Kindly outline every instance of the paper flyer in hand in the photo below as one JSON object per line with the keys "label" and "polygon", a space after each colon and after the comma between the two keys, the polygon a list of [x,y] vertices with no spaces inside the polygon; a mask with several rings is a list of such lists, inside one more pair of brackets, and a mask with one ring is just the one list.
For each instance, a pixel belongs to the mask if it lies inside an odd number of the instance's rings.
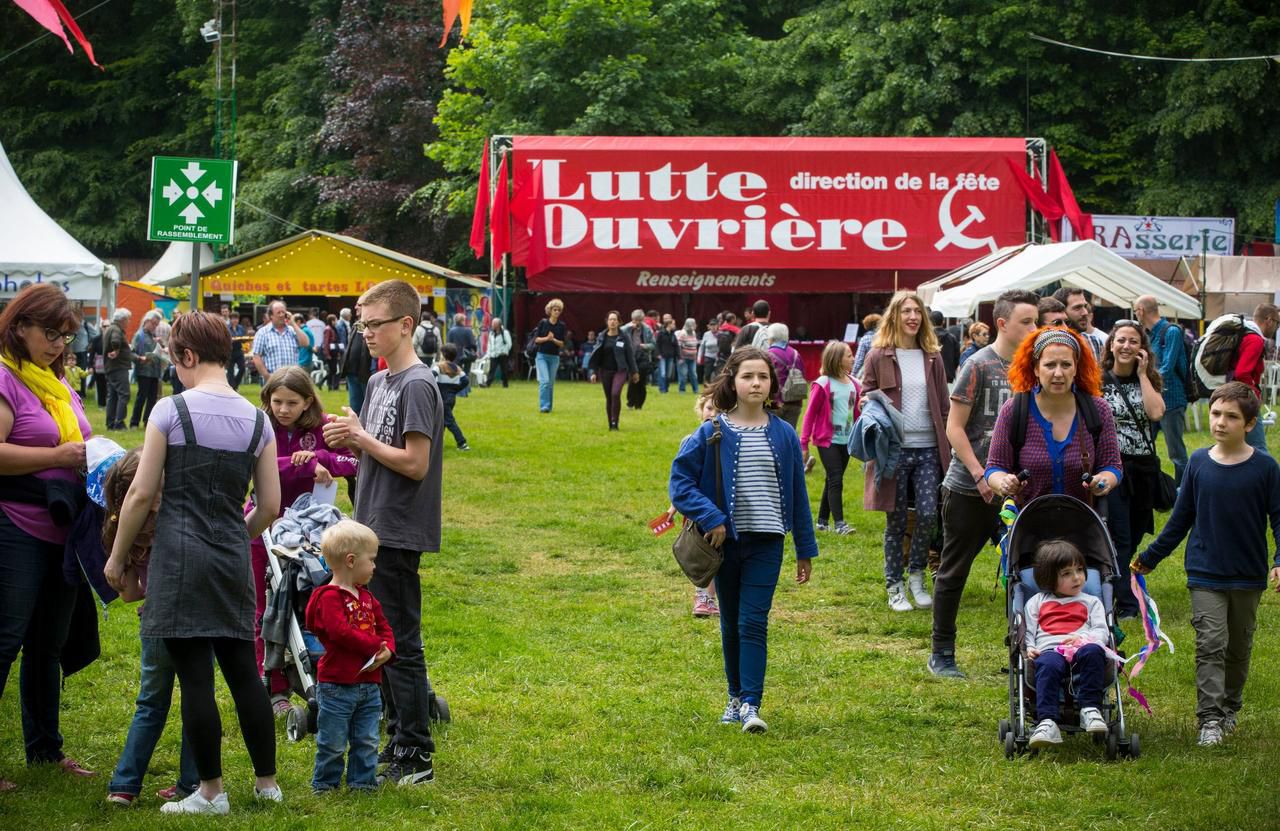
{"label": "paper flyer in hand", "polygon": [[672,516],[665,512],[648,522],[648,526],[656,536],[660,536],[671,529],[674,525],[674,521]]}

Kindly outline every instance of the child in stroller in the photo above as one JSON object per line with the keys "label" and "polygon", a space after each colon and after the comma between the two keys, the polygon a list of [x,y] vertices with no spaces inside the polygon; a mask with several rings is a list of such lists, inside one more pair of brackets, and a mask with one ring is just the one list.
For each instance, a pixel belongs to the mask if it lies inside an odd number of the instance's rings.
{"label": "child in stroller", "polygon": [[[1009,665],[1009,717],[1000,721],[998,734],[1008,757],[1054,743],[1048,725],[1033,746],[1032,739],[1044,719],[1052,717],[1057,733],[1089,732],[1096,742],[1105,742],[1107,759],[1113,760],[1122,753],[1136,759],[1139,753],[1139,736],[1127,732],[1116,661],[1106,655],[1116,655],[1113,577],[1117,572],[1114,548],[1102,519],[1086,503],[1065,494],[1047,494],[1034,499],[1020,511],[1006,539],[1006,556]],[[1068,544],[1085,563],[1084,577],[1072,571],[1071,586],[1078,585],[1077,596],[1090,598],[1051,610],[1059,619],[1050,630],[1044,612],[1046,600],[1063,601],[1054,597],[1059,567],[1052,568],[1052,577],[1035,573],[1037,554],[1049,542]],[[1097,649],[1081,649],[1083,638],[1062,649],[1076,660],[1097,661],[1089,654],[1102,653],[1100,678],[1084,685],[1077,671],[1076,684],[1065,684],[1070,658],[1051,668],[1043,693],[1055,700],[1039,702],[1037,678],[1045,652],[1057,650],[1050,640],[1035,641],[1043,628],[1060,637],[1064,643],[1068,634],[1084,634]],[[1062,618],[1074,613],[1077,621],[1069,628]],[[1094,603],[1100,604],[1102,619],[1098,621]],[[1033,629],[1029,619],[1032,612],[1037,613]],[[1027,650],[1039,648],[1039,657]],[[1059,681],[1048,684],[1055,673]],[[1079,563],[1073,554],[1068,561]]]}
{"label": "child in stroller", "polygon": [[1048,540],[1040,543],[1037,549],[1034,570],[1036,585],[1053,587],[1034,596],[1026,604],[1026,656],[1034,662],[1036,691],[1036,726],[1028,741],[1032,750],[1059,744],[1063,741],[1057,722],[1059,715],[1059,692],[1065,684],[1070,684],[1080,713],[1080,728],[1091,734],[1106,734],[1108,727],[1100,712],[1107,659],[1102,644],[1109,642],[1110,634],[1101,600],[1083,592],[1086,575],[1086,561],[1079,549],[1066,540]]}

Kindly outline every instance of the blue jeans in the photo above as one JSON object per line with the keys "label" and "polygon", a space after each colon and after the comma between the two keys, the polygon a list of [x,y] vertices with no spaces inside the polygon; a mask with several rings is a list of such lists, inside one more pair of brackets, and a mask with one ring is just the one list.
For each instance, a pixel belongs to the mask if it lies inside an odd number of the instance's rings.
{"label": "blue jeans", "polygon": [[1261,419],[1261,413],[1259,413],[1254,428],[1249,431],[1246,436],[1246,443],[1257,450],[1264,454],[1269,455],[1266,438],[1265,427]]}
{"label": "blue jeans", "polygon": [[1059,695],[1068,680],[1071,684],[1077,709],[1101,706],[1105,685],[1106,657],[1100,645],[1088,644],[1077,651],[1069,664],[1060,653],[1052,649],[1040,654],[1035,660],[1036,720],[1058,719],[1060,711]]}
{"label": "blue jeans", "polygon": [[[143,781],[156,746],[163,732],[170,709],[176,674],[171,658],[162,639],[141,637],[140,684],[135,713],[122,751],[108,788],[109,793],[128,793],[136,796],[140,794]],[[179,774],[176,785],[181,793],[188,795],[198,787],[199,781],[194,755],[184,735],[181,745]]]}
{"label": "blue jeans", "polygon": [[669,386],[669,379],[677,359],[674,358],[660,357],[658,368],[658,387],[660,393],[667,393]]}
{"label": "blue jeans", "polygon": [[715,581],[721,612],[721,629],[722,649],[729,696],[759,706],[762,697],[766,667],[768,618],[783,559],[783,535],[741,533],[738,539],[725,538],[724,559]]}
{"label": "blue jeans", "polygon": [[1165,437],[1167,452],[1175,470],[1175,483],[1180,485],[1188,460],[1188,456],[1183,437],[1185,429],[1185,422],[1186,406],[1168,409],[1160,421],[1160,428]]}
{"label": "blue jeans", "polygon": [[347,384],[349,407],[354,413],[359,414],[361,410],[365,396],[367,386],[367,382],[359,380],[358,376],[349,374],[347,377]]}
{"label": "blue jeans", "polygon": [[317,685],[318,712],[315,763],[312,789],[317,792],[338,788],[342,776],[344,751],[349,747],[346,768],[348,789],[373,789],[375,785],[380,720],[382,707],[379,685],[372,683],[342,684],[322,682]]}
{"label": "blue jeans", "polygon": [[536,356],[536,370],[539,392],[539,409],[543,412],[550,412],[553,404],[553,389],[560,361],[560,356],[538,352]]}
{"label": "blue jeans", "polygon": [[28,764],[55,762],[64,758],[62,736],[59,731],[60,698],[62,677],[60,664],[61,652],[67,639],[77,595],[76,587],[68,586],[62,575],[62,545],[47,543],[24,532],[0,510],[0,540],[4,541],[3,555],[0,559],[0,692],[2,696],[13,663],[21,652],[19,679],[21,717]]}
{"label": "blue jeans", "polygon": [[686,381],[688,382],[694,395],[698,392],[698,385],[697,370],[695,359],[680,359],[677,365],[677,372],[679,383],[679,391],[684,393]]}

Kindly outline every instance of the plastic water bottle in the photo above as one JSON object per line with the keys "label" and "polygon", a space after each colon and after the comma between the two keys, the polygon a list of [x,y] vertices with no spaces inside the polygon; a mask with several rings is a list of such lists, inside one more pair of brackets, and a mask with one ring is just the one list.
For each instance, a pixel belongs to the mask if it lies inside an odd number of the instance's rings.
{"label": "plastic water bottle", "polygon": [[85,443],[86,457],[86,492],[90,499],[105,509],[105,496],[104,491],[105,479],[112,466],[124,456],[126,451],[116,442],[109,438],[94,435]]}

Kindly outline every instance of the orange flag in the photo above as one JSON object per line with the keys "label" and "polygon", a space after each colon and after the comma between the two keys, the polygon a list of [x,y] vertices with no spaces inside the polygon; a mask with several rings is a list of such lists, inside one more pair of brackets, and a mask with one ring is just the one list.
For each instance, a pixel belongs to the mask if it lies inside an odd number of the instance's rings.
{"label": "orange flag", "polygon": [[468,31],[472,12],[473,0],[443,0],[444,31],[440,45],[442,49],[446,44],[448,36],[453,27],[455,21],[461,18],[461,27],[460,36],[465,37]]}

